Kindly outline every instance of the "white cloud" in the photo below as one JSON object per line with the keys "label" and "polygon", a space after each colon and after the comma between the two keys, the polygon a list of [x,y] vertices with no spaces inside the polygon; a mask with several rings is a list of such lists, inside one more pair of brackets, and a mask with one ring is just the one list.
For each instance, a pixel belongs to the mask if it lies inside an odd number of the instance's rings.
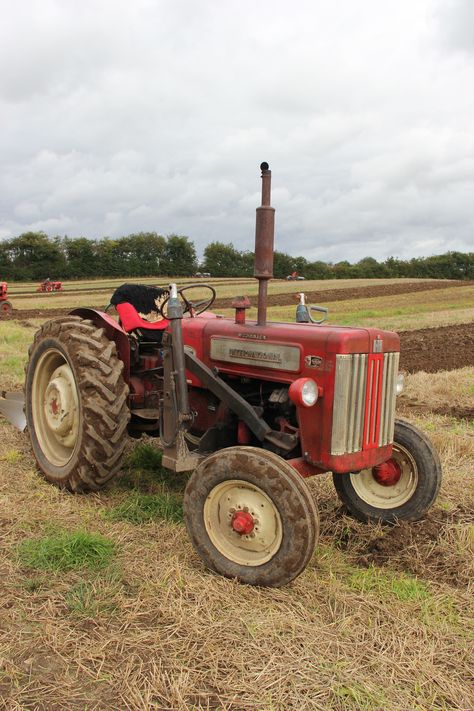
{"label": "white cloud", "polygon": [[0,75],[0,216],[0,238],[33,229],[93,237],[146,230],[187,233],[201,252],[209,240],[231,241],[241,249],[253,249],[255,208],[259,201],[259,163],[267,159],[273,171],[273,204],[276,208],[276,249],[317,259],[331,260],[430,254],[449,250],[474,250],[474,210],[471,191],[474,175],[473,102],[474,71],[472,5],[471,0],[401,0],[395,3],[308,0],[216,3],[209,0],[86,1],[79,4],[70,0],[26,0],[15,5],[4,2],[0,32],[0,63],[9,69]]}

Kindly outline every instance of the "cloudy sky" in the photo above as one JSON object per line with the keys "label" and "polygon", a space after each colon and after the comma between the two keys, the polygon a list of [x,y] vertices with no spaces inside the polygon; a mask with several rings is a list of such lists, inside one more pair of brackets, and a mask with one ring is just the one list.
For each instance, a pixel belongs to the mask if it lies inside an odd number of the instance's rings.
{"label": "cloudy sky", "polygon": [[201,253],[210,240],[232,242],[238,249],[253,249],[255,208],[259,203],[261,161],[268,161],[272,170],[272,203],[276,209],[276,249],[321,260],[425,256],[453,250],[474,251],[474,0],[223,0],[21,0],[0,0],[0,240],[31,230],[86,237],[117,236],[143,230],[189,235]]}

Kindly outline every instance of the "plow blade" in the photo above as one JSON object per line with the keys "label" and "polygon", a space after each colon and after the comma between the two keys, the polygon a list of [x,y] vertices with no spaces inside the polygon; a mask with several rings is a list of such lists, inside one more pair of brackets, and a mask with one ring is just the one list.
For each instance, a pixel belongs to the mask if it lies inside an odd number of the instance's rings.
{"label": "plow blade", "polygon": [[0,415],[2,415],[21,431],[24,431],[26,427],[26,418],[24,412],[24,395],[20,392],[14,392],[10,393],[4,392],[0,392]]}

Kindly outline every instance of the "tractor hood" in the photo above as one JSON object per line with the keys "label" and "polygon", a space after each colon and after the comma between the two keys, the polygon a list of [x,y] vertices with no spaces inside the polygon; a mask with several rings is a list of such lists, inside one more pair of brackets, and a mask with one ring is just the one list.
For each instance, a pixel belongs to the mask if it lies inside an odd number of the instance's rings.
{"label": "tractor hood", "polygon": [[237,325],[231,318],[207,318],[183,319],[184,344],[192,348],[196,356],[210,367],[217,367],[219,371],[242,376],[290,383],[297,377],[314,377],[318,372],[327,374],[335,367],[335,354],[380,353],[399,352],[399,337],[397,333],[370,328],[355,328],[320,325],[272,322],[262,327],[251,321]]}

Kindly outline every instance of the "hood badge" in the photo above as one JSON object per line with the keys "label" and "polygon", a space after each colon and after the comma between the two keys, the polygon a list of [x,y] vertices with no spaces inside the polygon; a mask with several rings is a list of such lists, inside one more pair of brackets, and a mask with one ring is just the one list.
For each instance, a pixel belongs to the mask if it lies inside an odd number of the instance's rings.
{"label": "hood badge", "polygon": [[382,353],[383,351],[383,342],[379,335],[374,341],[373,344],[373,353]]}

